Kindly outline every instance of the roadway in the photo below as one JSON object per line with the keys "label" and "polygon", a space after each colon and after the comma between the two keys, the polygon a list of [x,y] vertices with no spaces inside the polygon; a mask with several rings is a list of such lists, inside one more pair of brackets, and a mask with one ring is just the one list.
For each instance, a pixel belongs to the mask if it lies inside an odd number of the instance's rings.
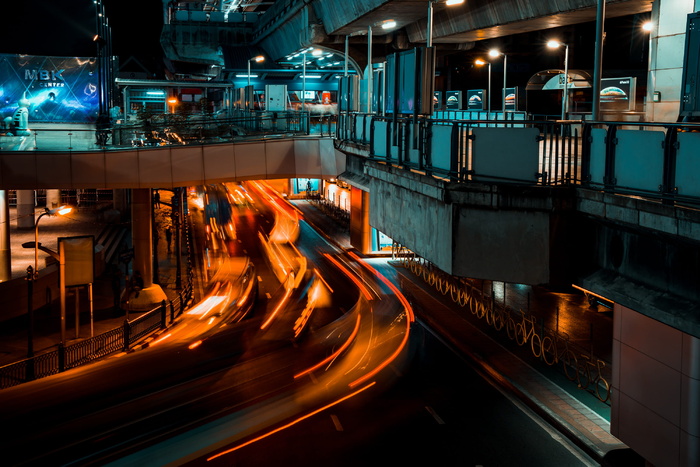
{"label": "roadway", "polygon": [[[281,295],[280,284],[262,256],[258,231],[273,232],[273,209],[256,202],[232,210],[237,220],[235,236],[225,236],[226,251],[247,254],[255,263],[259,297],[251,317],[237,323],[219,321],[220,331],[208,333],[202,342],[188,331],[187,338],[164,340],[145,349],[0,392],[0,405],[6,426],[17,426],[1,442],[8,465],[45,465],[49,459],[52,464],[79,465],[101,464],[190,465],[306,465],[324,462],[334,465],[404,461],[475,465],[596,465],[579,449],[545,423],[539,415],[489,381],[475,367],[416,321],[409,331],[380,332],[407,318],[397,309],[391,288],[380,280],[368,281],[374,275],[347,255],[337,255],[338,261],[362,280],[354,286],[330,259],[339,250],[301,221],[296,246],[334,291],[334,298],[310,318],[306,333],[297,339],[260,329]],[[383,302],[374,309],[379,317],[375,324],[357,333],[369,332],[355,351],[327,365],[333,371],[305,371],[342,343],[364,315],[356,304],[364,286],[368,288],[366,301]],[[395,350],[402,335],[411,335],[408,348],[372,378],[365,378],[368,368],[379,368],[385,360],[382,352],[371,358],[379,344]],[[286,428],[240,448],[247,442],[280,426]],[[207,261],[201,261],[210,278],[218,277]],[[372,299],[374,293],[382,294],[383,300]]]}

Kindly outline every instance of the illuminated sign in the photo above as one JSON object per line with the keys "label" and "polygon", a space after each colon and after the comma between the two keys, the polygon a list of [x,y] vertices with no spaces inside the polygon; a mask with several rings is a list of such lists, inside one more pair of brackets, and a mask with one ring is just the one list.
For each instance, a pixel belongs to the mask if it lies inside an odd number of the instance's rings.
{"label": "illuminated sign", "polygon": [[475,90],[467,90],[467,110],[484,110],[485,106],[486,92],[484,89],[479,89]]}
{"label": "illuminated sign", "polygon": [[95,122],[99,109],[97,63],[94,58],[58,57],[0,54],[0,118],[11,116],[17,110],[19,101],[23,96],[30,102],[29,113],[29,122]]}
{"label": "illuminated sign", "polygon": [[446,91],[445,95],[446,97],[446,108],[449,110],[462,110],[462,91]]}
{"label": "illuminated sign", "polygon": [[601,79],[600,104],[601,110],[610,110],[629,111],[635,109],[636,78],[632,77],[625,77],[621,78],[607,78]]}

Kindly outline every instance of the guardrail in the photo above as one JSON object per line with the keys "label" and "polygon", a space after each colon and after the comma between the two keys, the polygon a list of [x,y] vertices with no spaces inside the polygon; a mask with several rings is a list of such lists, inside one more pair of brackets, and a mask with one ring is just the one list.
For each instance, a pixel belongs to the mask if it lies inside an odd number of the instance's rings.
{"label": "guardrail", "polygon": [[468,310],[474,316],[522,347],[527,346],[534,357],[546,365],[555,367],[579,388],[587,391],[610,406],[612,372],[611,365],[579,345],[574,344],[562,330],[549,328],[528,310],[514,310],[504,302],[500,305],[492,294],[490,297],[468,283],[462,278],[449,275],[428,261],[395,244],[392,248],[392,257],[400,260],[403,266],[443,295],[449,298],[461,308]]}
{"label": "guardrail", "polygon": [[94,337],[70,345],[58,344],[56,349],[39,355],[0,367],[0,390],[38,379],[53,375],[85,364],[119,351],[128,351],[155,332],[164,329],[175,321],[194,300],[194,274],[189,223],[185,217],[185,240],[188,261],[186,282],[184,287],[173,300],[167,301],[131,320],[125,319],[123,325]]}
{"label": "guardrail", "polygon": [[135,124],[120,123],[98,131],[93,124],[70,124],[30,123],[30,134],[26,136],[13,136],[10,130],[0,130],[0,152],[21,151],[105,151],[147,147],[213,144],[276,137],[303,136],[311,134],[330,134],[335,121],[335,115],[312,115],[307,111],[286,111],[274,112],[235,110],[231,117],[223,118],[197,115],[193,116],[186,116],[175,114],[161,114],[151,115],[148,120]]}
{"label": "guardrail", "polygon": [[525,120],[514,114],[507,120],[448,120],[432,118],[415,119],[354,113],[340,113],[335,137],[339,143],[351,142],[368,148],[370,159],[417,171],[454,182],[499,182],[538,185],[580,185],[613,193],[630,194],[658,200],[668,204],[700,205],[700,185],[697,180],[700,162],[694,155],[700,153],[700,124],[684,123],[549,121]]}

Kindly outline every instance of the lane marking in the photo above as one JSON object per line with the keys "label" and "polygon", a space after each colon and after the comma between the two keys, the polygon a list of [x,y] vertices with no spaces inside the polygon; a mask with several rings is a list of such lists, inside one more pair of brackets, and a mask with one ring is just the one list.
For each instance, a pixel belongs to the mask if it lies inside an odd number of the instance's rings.
{"label": "lane marking", "polygon": [[333,414],[330,416],[336,430],[340,432],[344,431],[339,419],[335,414]]}
{"label": "lane marking", "polygon": [[425,408],[431,416],[435,419],[438,424],[443,425],[445,424],[444,420],[435,412],[433,408],[429,406],[425,406]]}

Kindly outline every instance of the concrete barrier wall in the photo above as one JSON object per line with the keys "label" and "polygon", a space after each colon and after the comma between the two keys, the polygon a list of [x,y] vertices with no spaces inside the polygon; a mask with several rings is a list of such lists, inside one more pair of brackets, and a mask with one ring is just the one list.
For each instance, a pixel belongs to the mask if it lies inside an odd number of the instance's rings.
{"label": "concrete barrier wall", "polygon": [[184,146],[92,152],[63,153],[34,151],[28,152],[0,152],[0,189],[73,189],[96,188],[108,189],[123,188],[169,188],[239,180],[293,178],[297,177],[314,178],[335,178],[345,170],[345,155],[334,148],[332,138],[290,138],[281,139],[194,146]]}

